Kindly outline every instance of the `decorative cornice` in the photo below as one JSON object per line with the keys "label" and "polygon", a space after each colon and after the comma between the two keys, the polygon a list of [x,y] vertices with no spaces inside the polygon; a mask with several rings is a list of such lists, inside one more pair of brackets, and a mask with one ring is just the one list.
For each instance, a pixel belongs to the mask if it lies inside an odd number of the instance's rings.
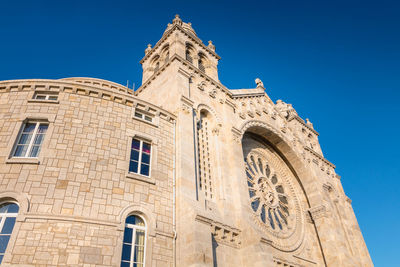
{"label": "decorative cornice", "polygon": [[310,153],[314,156],[318,158],[320,160],[334,169],[336,168],[336,166],[330,162],[318,153],[316,152],[312,149],[306,146],[304,146],[304,150],[308,151]]}
{"label": "decorative cornice", "polygon": [[319,136],[319,133],[304,122],[304,120],[297,115],[298,116],[293,116],[289,118],[288,122],[292,121],[294,119],[304,126],[305,127],[312,132],[317,136]]}
{"label": "decorative cornice", "polygon": [[[33,79],[31,80],[12,80],[0,81],[0,93],[5,92],[15,92],[32,90],[37,91],[46,91],[63,92],[80,95],[85,95],[90,97],[99,98],[106,100],[111,101],[131,107],[135,106],[139,103],[148,110],[155,110],[155,115],[159,115],[163,119],[169,121],[176,119],[175,115],[152,104],[136,97],[128,91],[120,90],[127,87],[121,86],[117,88],[111,87],[102,87],[92,84],[84,83],[66,79],[55,80],[43,79]],[[115,84],[111,82],[110,84]]]}

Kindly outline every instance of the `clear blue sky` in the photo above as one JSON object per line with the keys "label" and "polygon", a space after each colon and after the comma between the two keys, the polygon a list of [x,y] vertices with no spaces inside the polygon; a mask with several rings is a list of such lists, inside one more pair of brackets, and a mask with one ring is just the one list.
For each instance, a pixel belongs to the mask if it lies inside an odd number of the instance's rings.
{"label": "clear blue sky", "polygon": [[250,0],[218,2],[210,1],[137,1],[18,1],[2,0],[0,4],[0,80],[34,78],[58,78],[74,76],[86,76],[106,79],[123,84],[128,80],[140,86],[141,68],[139,62],[148,43],[155,44],[175,14],[179,13],[184,21],[190,21],[201,39],[205,42],[212,39],[221,58],[219,69],[220,81],[229,88],[254,88],[254,78],[260,77],[267,88],[267,92],[273,100],[281,99],[292,104],[303,118],[309,117],[320,134],[320,140],[326,158],[337,165],[337,173],[342,176],[342,182],[346,193],[353,201],[353,206],[373,260],[376,266],[398,266],[400,231],[399,163],[400,38],[400,5],[394,1],[263,1],[255,2]]}

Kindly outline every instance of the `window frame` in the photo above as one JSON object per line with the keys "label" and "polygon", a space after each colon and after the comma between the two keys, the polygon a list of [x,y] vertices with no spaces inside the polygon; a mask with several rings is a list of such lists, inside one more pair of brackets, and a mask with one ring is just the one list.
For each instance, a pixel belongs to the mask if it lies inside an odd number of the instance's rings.
{"label": "window frame", "polygon": [[9,235],[9,239],[6,247],[5,248],[4,253],[1,253],[3,256],[3,257],[0,262],[0,266],[3,263],[7,253],[6,253],[9,246],[14,244],[13,235],[14,232],[16,227],[17,221],[17,219],[21,211],[21,207],[18,202],[11,200],[0,201],[0,206],[4,204],[16,204],[18,207],[18,212],[14,213],[0,213],[0,233],[3,229],[5,220],[8,218],[15,218],[15,221],[12,230],[10,234],[1,234],[4,235]]}
{"label": "window frame", "polygon": [[[137,109],[135,109],[134,114],[133,114],[135,118],[151,123],[155,123],[152,121],[154,120],[154,116],[151,115],[141,111]],[[146,119],[149,118],[150,120]]]}
{"label": "window frame", "polygon": [[[46,93],[38,92],[34,94],[33,98],[34,100],[45,101],[58,101],[58,94],[52,94]],[[39,96],[43,96],[45,97],[44,99],[36,98]],[[56,99],[50,99],[50,97],[56,97]]]}
{"label": "window frame", "polygon": [[[43,147],[45,140],[46,135],[48,135],[50,124],[48,121],[37,120],[31,119],[29,119],[24,122],[23,122],[21,126],[14,144],[10,158],[23,159],[38,159]],[[15,153],[18,146],[23,133],[25,126],[29,123],[35,123],[35,128],[32,134],[32,136],[25,154],[24,156],[15,156]],[[38,134],[38,129],[40,125],[47,125],[46,134],[45,132],[44,137],[40,145],[40,148],[38,154],[34,157],[30,157],[26,155],[29,155],[32,149],[33,145],[35,139]]]}
{"label": "window frame", "polygon": [[[144,138],[139,138],[136,136],[135,136],[131,138],[130,155],[133,149],[132,147],[134,139],[135,140],[139,141],[140,145],[139,146],[139,156],[137,161],[138,165],[137,172],[133,172],[129,170],[129,169],[131,162],[132,161],[136,161],[132,159],[131,154],[129,157],[128,173],[133,174],[139,175],[145,177],[151,177],[151,171],[153,151],[153,145],[151,141],[143,139]],[[143,143],[149,144],[150,145],[149,162],[148,164],[146,163],[142,163],[143,149]],[[142,164],[148,165],[149,170],[149,175],[141,174],[141,170]]]}
{"label": "window frame", "polygon": [[134,256],[136,243],[136,230],[140,230],[144,231],[144,242],[143,259],[142,266],[145,267],[146,265],[146,259],[148,232],[146,220],[141,216],[137,214],[129,214],[125,219],[125,221],[128,217],[133,216],[140,218],[143,222],[145,226],[141,226],[133,224],[128,223],[124,222],[124,228],[122,242],[121,257],[120,264],[122,263],[122,259],[124,240],[125,232],[125,228],[129,228],[132,229],[132,237],[131,250],[130,259],[129,263],[130,267],[133,267],[133,264],[135,264],[134,260]]}

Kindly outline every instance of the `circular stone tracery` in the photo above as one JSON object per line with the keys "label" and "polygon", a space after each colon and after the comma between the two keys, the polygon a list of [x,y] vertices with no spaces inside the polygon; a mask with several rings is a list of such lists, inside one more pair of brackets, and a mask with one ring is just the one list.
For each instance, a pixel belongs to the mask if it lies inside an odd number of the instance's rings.
{"label": "circular stone tracery", "polygon": [[250,153],[246,159],[246,171],[248,179],[249,192],[251,200],[251,204],[254,212],[258,215],[263,223],[268,223],[273,230],[277,229],[284,230],[290,229],[290,225],[288,224],[289,210],[288,197],[285,193],[283,185],[281,184],[275,171],[261,155],[254,153]]}
{"label": "circular stone tracery", "polygon": [[267,239],[270,239],[275,247],[286,251],[293,250],[299,247],[303,239],[304,227],[304,220],[299,202],[296,196],[294,187],[295,177],[286,164],[271,148],[251,138],[244,139],[244,150],[247,181],[251,206],[254,216],[255,221],[267,235]]}

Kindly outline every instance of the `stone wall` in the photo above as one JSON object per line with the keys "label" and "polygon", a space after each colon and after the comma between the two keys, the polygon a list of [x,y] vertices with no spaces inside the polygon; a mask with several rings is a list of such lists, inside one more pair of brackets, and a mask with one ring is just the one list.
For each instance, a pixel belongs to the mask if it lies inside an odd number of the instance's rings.
{"label": "stone wall", "polygon": [[[146,261],[149,266],[168,266],[172,264],[173,156],[174,152],[173,137],[174,128],[172,115],[148,103],[139,100],[129,93],[93,84],[86,85],[71,81],[38,80],[34,81],[0,81],[0,194],[3,200],[9,198],[25,203],[18,216],[14,231],[3,264],[19,264],[45,266],[118,266],[121,259],[122,239],[125,218],[130,214],[137,214],[144,217],[148,228]],[[21,126],[26,119],[41,119],[49,122],[49,127],[37,161],[19,160],[11,157],[11,152]],[[149,139],[152,144],[151,178],[128,174],[129,156],[132,136]],[[58,101],[54,102],[31,100],[35,91],[58,93]],[[154,114],[154,123],[150,123],[134,118],[133,109],[138,107]]]}

